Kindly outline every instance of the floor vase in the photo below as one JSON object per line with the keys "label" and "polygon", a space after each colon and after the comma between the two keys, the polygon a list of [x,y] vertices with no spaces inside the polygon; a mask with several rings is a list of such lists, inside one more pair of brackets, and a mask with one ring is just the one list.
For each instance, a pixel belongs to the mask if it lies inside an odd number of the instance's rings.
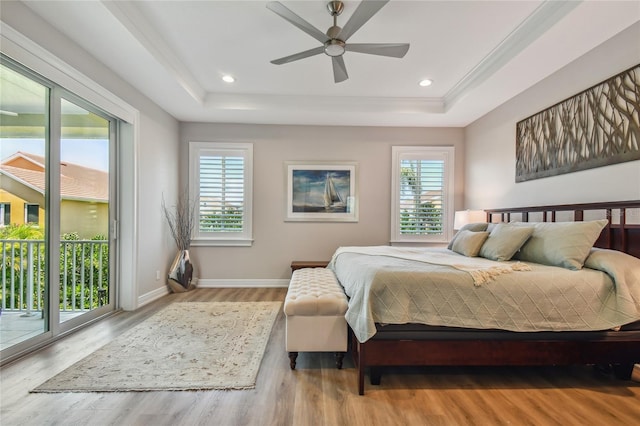
{"label": "floor vase", "polygon": [[176,255],[169,270],[168,279],[168,286],[170,287],[171,291],[176,293],[188,291],[195,288],[193,281],[193,266],[190,259],[188,250],[180,250]]}

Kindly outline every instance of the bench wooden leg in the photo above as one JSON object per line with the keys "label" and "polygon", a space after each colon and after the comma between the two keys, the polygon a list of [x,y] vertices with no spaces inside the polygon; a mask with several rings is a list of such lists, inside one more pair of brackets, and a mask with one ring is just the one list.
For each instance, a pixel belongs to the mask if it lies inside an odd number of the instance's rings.
{"label": "bench wooden leg", "polygon": [[296,365],[296,361],[298,354],[298,352],[289,352],[290,365],[290,369],[293,370],[295,369]]}
{"label": "bench wooden leg", "polygon": [[336,365],[337,369],[342,369],[344,356],[345,356],[345,352],[336,352],[335,355]]}

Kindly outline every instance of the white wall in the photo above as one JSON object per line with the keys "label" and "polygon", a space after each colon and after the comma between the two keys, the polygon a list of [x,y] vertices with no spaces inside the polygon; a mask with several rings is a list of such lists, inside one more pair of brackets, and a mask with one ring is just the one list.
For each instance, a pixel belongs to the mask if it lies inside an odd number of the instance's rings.
{"label": "white wall", "polygon": [[[282,279],[290,277],[290,263],[294,260],[328,260],[337,247],[343,245],[370,245],[389,244],[390,234],[391,146],[396,145],[439,145],[455,147],[456,184],[462,183],[464,154],[462,129],[442,128],[386,128],[244,125],[193,123],[181,123],[181,151],[183,179],[187,179],[188,141],[238,141],[254,143],[254,190],[253,207],[254,243],[252,247],[192,247],[190,252],[200,278],[207,280],[231,280]],[[355,223],[333,223],[285,222],[285,161],[354,161],[358,163],[359,222]],[[456,186],[456,207],[462,204],[461,184]]]}
{"label": "white wall", "polygon": [[635,65],[640,63],[640,22],[621,33],[468,126],[465,130],[466,157],[465,162],[465,208],[493,208],[556,204],[640,199],[640,161],[635,161],[519,183],[515,183],[515,132],[517,122]]}
{"label": "white wall", "polygon": [[[122,146],[123,151],[135,158],[125,158],[128,169],[121,171],[119,178],[126,176],[123,186],[123,193],[130,193],[132,199],[137,205],[137,215],[132,223],[125,224],[123,228],[130,232],[135,231],[136,247],[131,259],[124,259],[123,263],[128,263],[136,268],[136,274],[122,284],[126,289],[137,288],[133,298],[158,290],[164,291],[166,284],[164,278],[156,280],[156,270],[164,277],[175,252],[174,243],[168,238],[168,230],[161,213],[161,201],[163,193],[168,204],[175,203],[179,182],[179,122],[155,104],[76,44],[57,31],[19,2],[2,2],[2,21],[104,88],[137,110],[139,114],[138,124],[131,137],[137,141],[136,146]],[[131,239],[131,234],[122,236]]]}

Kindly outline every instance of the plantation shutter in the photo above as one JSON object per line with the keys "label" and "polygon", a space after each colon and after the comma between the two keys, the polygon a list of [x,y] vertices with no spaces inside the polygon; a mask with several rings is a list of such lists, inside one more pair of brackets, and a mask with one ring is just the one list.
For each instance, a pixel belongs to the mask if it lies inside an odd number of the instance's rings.
{"label": "plantation shutter", "polygon": [[197,201],[197,222],[193,245],[239,245],[246,246],[252,244],[252,161],[253,145],[247,143],[190,142],[190,192]]}
{"label": "plantation shutter", "polygon": [[454,151],[453,147],[430,147],[410,146],[408,147],[392,147],[392,183],[391,242],[409,242],[413,243],[426,242],[445,242],[449,240],[452,233],[453,209],[453,165]]}
{"label": "plantation shutter", "polygon": [[444,197],[444,160],[401,160],[401,167],[402,172],[401,183],[400,208],[401,212],[400,235],[425,235],[430,234],[441,235],[443,231],[443,208],[442,201]]}
{"label": "plantation shutter", "polygon": [[199,218],[198,223],[200,232],[242,232],[244,225],[243,215],[244,207],[244,160],[243,156],[203,155],[200,158],[200,181]]}

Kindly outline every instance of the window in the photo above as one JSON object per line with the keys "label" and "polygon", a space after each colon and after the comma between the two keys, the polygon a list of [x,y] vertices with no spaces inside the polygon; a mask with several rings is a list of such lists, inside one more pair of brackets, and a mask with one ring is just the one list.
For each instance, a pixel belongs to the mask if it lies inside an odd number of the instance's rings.
{"label": "window", "polygon": [[10,225],[11,221],[11,204],[9,203],[0,203],[0,226],[5,226]]}
{"label": "window", "polygon": [[192,245],[217,245],[248,246],[252,244],[252,168],[253,144],[247,143],[191,142],[189,150],[190,172],[190,196],[197,203],[195,231]]}
{"label": "window", "polygon": [[25,220],[24,218],[25,224],[33,224],[38,225],[39,223],[39,205],[37,204],[31,204],[25,203]]}
{"label": "window", "polygon": [[444,242],[449,241],[452,231],[453,203],[453,181],[454,147],[392,147],[392,183],[391,242]]}

